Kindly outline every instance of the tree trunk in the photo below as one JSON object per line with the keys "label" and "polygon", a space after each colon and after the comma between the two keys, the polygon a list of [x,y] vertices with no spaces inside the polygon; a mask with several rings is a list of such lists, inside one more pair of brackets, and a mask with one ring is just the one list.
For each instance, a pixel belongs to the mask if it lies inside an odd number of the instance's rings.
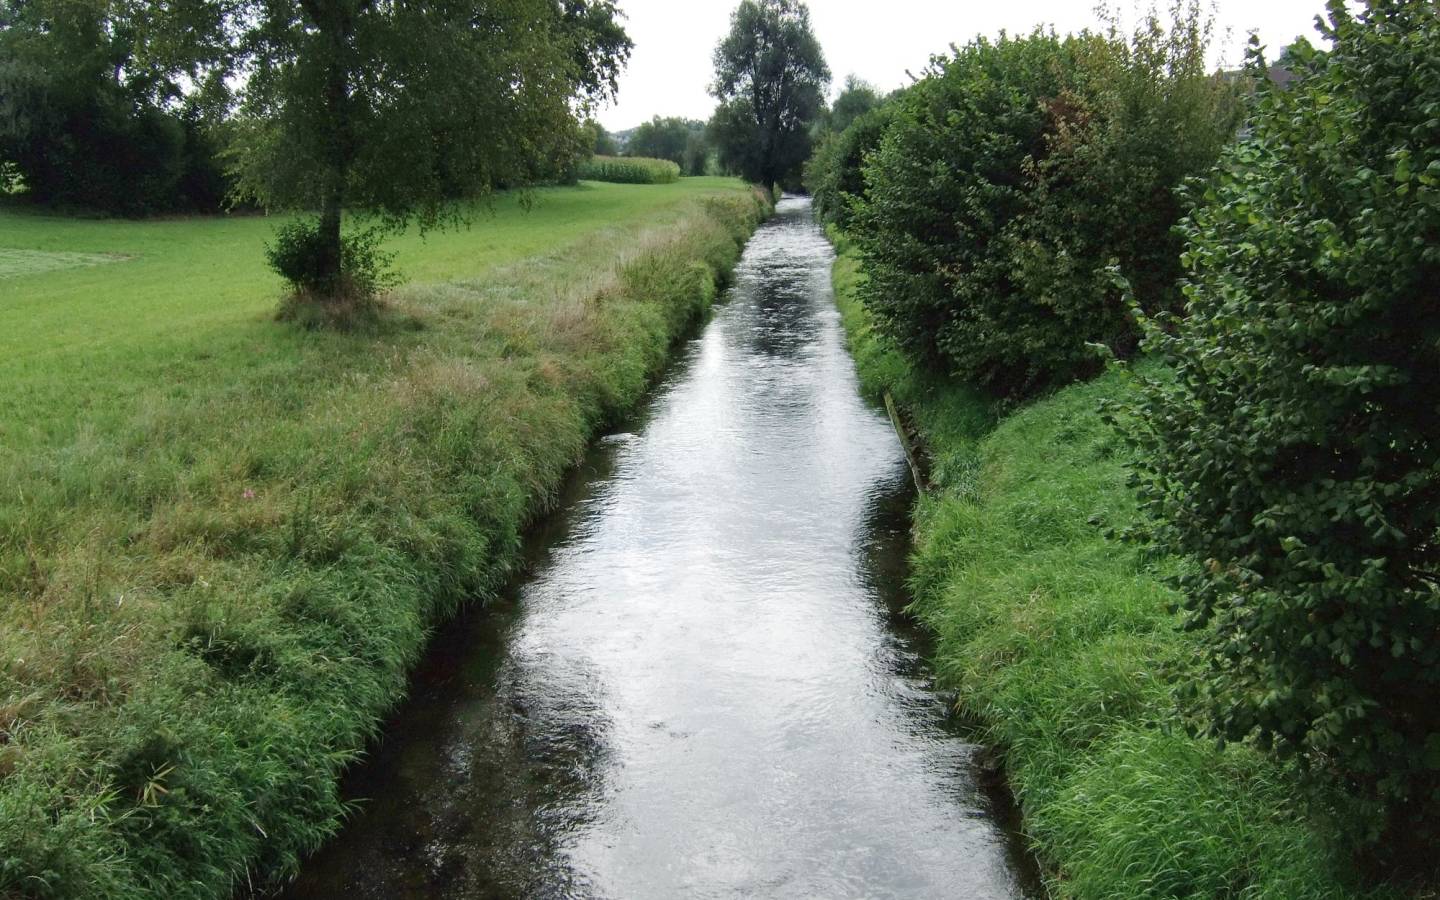
{"label": "tree trunk", "polygon": [[324,134],[327,166],[322,187],[316,265],[329,299],[338,299],[342,290],[343,256],[341,233],[344,197],[353,141],[348,73],[348,53],[354,27],[353,12],[348,0],[301,0],[301,5],[325,40],[325,64],[323,90],[324,121],[320,128]]}
{"label": "tree trunk", "polygon": [[331,170],[327,175],[318,227],[319,239],[317,266],[329,294],[334,298],[342,288],[341,278],[343,262],[342,255],[341,230],[344,172]]}

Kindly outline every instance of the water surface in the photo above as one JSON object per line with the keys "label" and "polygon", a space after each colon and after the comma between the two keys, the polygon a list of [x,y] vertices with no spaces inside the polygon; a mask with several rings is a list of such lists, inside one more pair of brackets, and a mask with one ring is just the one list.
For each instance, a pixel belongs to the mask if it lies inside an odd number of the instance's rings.
{"label": "water surface", "polygon": [[909,470],[885,415],[861,400],[830,290],[831,250],[802,200],[786,199],[748,245],[727,299],[636,420],[601,442],[572,483],[563,508],[532,541],[531,574],[505,599],[444,629],[416,678],[413,695],[374,754],[346,783],[364,811],[305,870],[289,894],[303,898],[538,897],[1027,897],[1034,883],[978,774],[977,748],[962,737],[925,673],[923,640],[902,616]]}

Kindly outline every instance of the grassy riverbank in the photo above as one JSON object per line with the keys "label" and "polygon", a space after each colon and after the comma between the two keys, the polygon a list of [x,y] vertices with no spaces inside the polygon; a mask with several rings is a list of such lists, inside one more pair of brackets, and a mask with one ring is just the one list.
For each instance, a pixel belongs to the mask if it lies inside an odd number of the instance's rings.
{"label": "grassy riverbank", "polygon": [[675,339],[707,304],[769,202],[732,180],[690,179],[665,186],[594,185],[540,192],[529,213],[506,197],[471,230],[397,240],[398,264],[411,283],[393,294],[381,326],[367,333],[302,332],[271,319],[280,287],[259,252],[273,223],[253,218],[137,222],[73,221],[0,211],[0,535],[0,897],[224,897],[237,882],[287,869],[330,832],[342,811],[335,780],[403,691],[430,624],[468,598],[485,597],[509,576],[525,523],[539,513],[596,428],[638,400]]}
{"label": "grassy riverbank", "polygon": [[1169,675],[1188,648],[1166,606],[1172,600],[1154,567],[1145,565],[1134,548],[1105,537],[1106,530],[1122,528],[1138,514],[1126,484],[1125,447],[1099,417],[1099,403],[1132,390],[1123,373],[1111,373],[1003,415],[963,385],[923,376],[873,332],[854,290],[860,276],[855,258],[843,254],[835,269],[837,294],[865,389],[890,392],[911,418],[931,456],[934,488],[917,506],[914,577],[915,613],[938,634],[938,673],[1001,754],[1025,817],[1026,830],[1048,871],[1054,895],[1063,897],[1336,898],[1364,896],[1343,861],[1334,826],[1299,808],[1296,778],[1245,747],[1217,748],[1186,736],[1175,711]]}

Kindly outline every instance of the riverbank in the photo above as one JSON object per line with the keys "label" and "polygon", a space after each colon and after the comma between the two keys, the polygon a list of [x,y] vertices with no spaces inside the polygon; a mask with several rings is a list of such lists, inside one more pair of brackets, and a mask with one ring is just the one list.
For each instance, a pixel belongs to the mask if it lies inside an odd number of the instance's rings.
{"label": "riverbank", "polygon": [[1189,647],[1166,606],[1174,600],[1162,582],[1163,564],[1146,564],[1135,549],[1106,536],[1135,520],[1136,504],[1126,485],[1125,447],[1101,419],[1098,405],[1132,389],[1123,372],[1111,372],[1018,409],[999,411],[964,385],[923,375],[876,335],[854,289],[862,276],[853,253],[845,252],[833,271],[838,302],[863,384],[871,394],[891,393],[928,452],[930,489],[917,505],[912,610],[937,636],[938,675],[1001,758],[1025,818],[1025,826],[1056,897],[1335,898],[1391,896],[1377,889],[1362,890],[1345,861],[1338,827],[1299,807],[1303,792],[1296,777],[1243,745],[1222,750],[1186,736],[1172,701],[1172,679]]}
{"label": "riverbank", "polygon": [[0,317],[0,365],[8,391],[0,406],[0,618],[0,897],[211,897],[292,867],[333,831],[343,811],[336,780],[401,694],[431,626],[467,599],[484,599],[510,576],[525,524],[542,511],[596,429],[634,404],[666,361],[671,344],[708,305],[770,201],[733,181],[689,179],[667,186],[590,185],[541,193],[531,214],[504,198],[470,230],[396,242],[410,284],[394,293],[379,327],[358,333],[303,332],[271,320],[279,285],[264,270],[259,246],[270,226],[258,220],[70,222],[17,214],[0,217],[0,245],[17,250]]}

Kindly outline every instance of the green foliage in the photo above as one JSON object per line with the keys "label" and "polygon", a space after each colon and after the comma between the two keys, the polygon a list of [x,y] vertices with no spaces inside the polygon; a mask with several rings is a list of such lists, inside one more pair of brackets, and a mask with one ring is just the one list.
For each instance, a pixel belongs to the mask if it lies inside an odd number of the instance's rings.
{"label": "green foliage", "polygon": [[579,167],[579,178],[586,180],[617,183],[644,184],[664,184],[676,182],[680,176],[680,166],[670,160],[639,157],[605,157],[597,156]]}
{"label": "green foliage", "polygon": [[1174,696],[1178,668],[1198,639],[1180,630],[1162,574],[1172,562],[1147,562],[1138,549],[1106,534],[1140,519],[1135,498],[1127,485],[1128,449],[1098,411],[1102,399],[1134,396],[1137,387],[1123,372],[1110,372],[999,417],[997,404],[956,379],[936,375],[899,352],[857,298],[862,277],[854,254],[844,253],[834,269],[837,295],[862,383],[869,392],[890,391],[929,454],[931,487],[917,504],[912,568],[913,610],[937,634],[936,668],[942,687],[956,691],[959,708],[1002,755],[1004,769],[1023,811],[1025,832],[1048,873],[1055,898],[1284,898],[1288,900],[1353,900],[1400,895],[1363,885],[1346,856],[1339,827],[1308,809],[1308,792],[1291,769],[1244,745],[1219,748],[1210,740],[1187,735]]}
{"label": "green foliage", "polygon": [[0,3],[0,159],[23,178],[29,200],[42,204],[135,215],[171,210],[215,210],[228,188],[217,159],[213,105],[226,89],[215,73],[225,51],[216,25],[189,4],[158,14],[146,4],[61,2],[57,0]]}
{"label": "green foliage", "polygon": [[365,305],[383,289],[394,285],[399,278],[388,268],[393,255],[380,252],[379,245],[382,235],[376,228],[367,229],[342,236],[341,268],[338,274],[327,271],[316,263],[323,257],[323,239],[317,219],[301,219],[289,222],[278,229],[274,241],[266,246],[266,257],[272,269],[289,283],[295,295],[315,298],[328,303],[342,298],[350,304]]}
{"label": "green foliage", "polygon": [[710,90],[720,103],[710,125],[711,140],[717,147],[722,165],[757,184],[797,186],[803,162],[810,156],[809,126],[824,110],[824,89],[831,79],[821,48],[811,29],[808,6],[798,0],[742,0],[731,18],[730,31],[717,47],[714,56],[716,76]]}
{"label": "green foliage", "polygon": [[614,136],[595,120],[587,120],[585,126],[593,137],[590,143],[590,156],[618,156],[620,152],[619,146]]}
{"label": "green foliage", "polygon": [[886,104],[859,115],[842,132],[825,134],[805,167],[805,187],[812,194],[815,211],[824,222],[846,230],[852,228],[855,208],[864,201],[866,190],[863,168],[868,156],[877,149],[894,114],[893,106]]}
{"label": "green foliage", "polygon": [[0,310],[0,509],[0,897],[226,898],[287,872],[337,828],[345,811],[337,780],[400,697],[432,625],[463,602],[489,599],[517,568],[523,525],[548,507],[592,432],[639,400],[678,336],[707,306],[765,205],[736,181],[690,179],[654,188],[597,185],[498,198],[482,232],[407,233],[391,239],[418,283],[395,293],[375,328],[359,334],[279,328],[267,315],[276,282],[253,251],[271,226],[257,216],[117,223],[0,212],[0,246],[110,247],[130,260],[7,278]]}
{"label": "green foliage", "polygon": [[[1191,561],[1179,581],[1205,676],[1189,686],[1204,733],[1229,741],[1247,739],[1330,772],[1364,804],[1370,823],[1400,848],[1429,855],[1440,838],[1440,454],[1436,428],[1440,415],[1440,163],[1440,25],[1433,4],[1416,0],[1377,0],[1357,19],[1332,2],[1325,55],[1298,44],[1290,50],[1300,76],[1286,91],[1261,85],[1246,138],[1231,150],[1185,226],[1188,318],[1150,340],[1175,371],[1174,381],[1148,381],[1143,398],[1129,407],[1129,434],[1143,452],[1139,483],[1158,545]],[[1265,72],[1257,51],[1251,73]]]}
{"label": "green foliage", "polygon": [[879,106],[885,98],[873,86],[852,73],[846,77],[843,88],[824,116],[823,127],[826,132],[839,133],[845,131],[857,119]]}
{"label": "green foliage", "polygon": [[423,228],[459,221],[469,206],[455,202],[487,193],[497,185],[520,186],[565,172],[583,149],[574,110],[613,93],[616,75],[631,46],[610,0],[523,0],[502,4],[444,0],[382,5],[361,0],[309,0],[295,5],[249,0],[230,9],[237,28],[246,29],[247,77],[234,157],[240,194],[268,207],[319,209],[323,241],[316,263],[335,282],[341,261],[341,218],[347,205],[375,216],[392,229],[414,220]]}
{"label": "green foliage", "polygon": [[691,176],[704,174],[708,155],[708,148],[705,138],[705,123],[678,117],[664,117],[656,116],[649,122],[643,123],[634,130],[626,144],[626,155],[670,160],[679,166],[683,174]]}
{"label": "green foliage", "polygon": [[954,372],[1002,397],[1030,394],[1098,371],[1097,344],[1122,357],[1133,349],[1139,336],[1106,268],[1113,260],[1131,277],[1144,309],[1165,309],[1175,304],[1178,248],[1170,233],[1182,210],[1173,193],[1185,176],[1208,169],[1234,126],[1228,88],[1207,73],[1204,55],[1207,33],[1194,3],[1168,31],[1149,18],[1132,37],[1084,33],[1064,38],[1039,30],[1023,38],[979,39],[934,62],[925,76],[896,101],[892,124],[864,167],[867,190],[853,229],[870,277],[866,302],[906,350],[937,369]]}

